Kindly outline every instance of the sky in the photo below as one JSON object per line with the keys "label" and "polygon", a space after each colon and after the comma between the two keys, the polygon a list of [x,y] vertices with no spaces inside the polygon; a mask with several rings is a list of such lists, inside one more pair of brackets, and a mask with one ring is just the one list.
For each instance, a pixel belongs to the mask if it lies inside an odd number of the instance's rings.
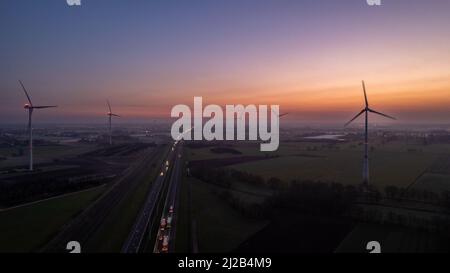
{"label": "sky", "polygon": [[361,80],[365,80],[370,103],[374,109],[396,116],[401,123],[449,123],[450,112],[450,0],[382,0],[382,7],[368,6],[364,0],[83,0],[80,7],[69,7],[64,0],[0,0],[0,123],[26,123],[25,98],[17,80],[22,80],[30,93],[34,104],[58,104],[58,108],[39,112],[35,117],[36,122],[102,122],[106,117],[106,99],[110,100],[114,111],[123,116],[122,121],[146,121],[155,118],[169,118],[171,108],[178,104],[193,104],[193,96],[202,96],[205,104],[279,104],[282,112],[290,112],[288,119],[309,122],[329,122],[344,123],[364,107]]}

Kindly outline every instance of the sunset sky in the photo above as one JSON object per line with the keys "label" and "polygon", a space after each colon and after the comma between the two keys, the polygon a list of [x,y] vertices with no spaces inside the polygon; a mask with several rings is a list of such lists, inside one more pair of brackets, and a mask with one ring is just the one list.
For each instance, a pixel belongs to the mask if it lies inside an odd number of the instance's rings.
{"label": "sunset sky", "polygon": [[290,119],[309,121],[322,121],[345,122],[363,107],[361,80],[365,80],[370,102],[375,109],[394,115],[402,122],[450,122],[450,0],[384,0],[381,7],[369,7],[364,0],[159,0],[82,0],[82,7],[69,7],[64,0],[1,0],[0,7],[0,123],[25,122],[26,113],[22,106],[26,101],[18,83],[20,78],[29,91],[35,104],[58,104],[58,109],[38,112],[36,122],[69,122],[102,121],[107,110],[106,99],[110,100],[116,112],[124,116],[124,121],[143,121],[156,117],[170,118],[170,109],[177,104],[193,104],[193,96],[203,96],[204,102],[210,104],[279,104],[283,112],[292,112]]}

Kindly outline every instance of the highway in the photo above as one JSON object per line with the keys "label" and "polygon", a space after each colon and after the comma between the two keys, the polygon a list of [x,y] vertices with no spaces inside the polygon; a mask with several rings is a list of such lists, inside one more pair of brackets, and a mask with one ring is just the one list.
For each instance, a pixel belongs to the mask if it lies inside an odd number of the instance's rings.
{"label": "highway", "polygon": [[[166,223],[170,216],[171,218],[170,225],[168,222],[164,229],[159,228],[155,239],[155,243],[153,249],[153,253],[159,253],[174,252],[175,244],[176,229],[178,205],[178,200],[177,195],[182,173],[183,167],[182,153],[183,151],[181,147],[181,142],[179,145],[180,147],[175,155],[174,166],[171,173],[170,178],[169,186],[165,200],[164,205],[163,211],[159,223],[164,219]],[[168,249],[164,249],[164,240],[166,240],[166,248]]]}
{"label": "highway", "polygon": [[155,158],[157,153],[157,149],[144,150],[141,157],[137,160],[128,168],[124,172],[118,180],[113,186],[80,214],[64,226],[58,234],[46,245],[40,250],[43,252],[66,252],[66,246],[69,241],[76,241],[80,243],[83,248],[91,237],[99,228],[108,214],[123,198],[128,191],[135,189],[141,180],[142,176],[147,174],[150,170],[149,166],[151,165]]}
{"label": "highway", "polygon": [[[122,253],[138,253],[145,247],[146,239],[148,239],[155,222],[154,222],[158,217],[158,207],[160,200],[160,198],[164,191],[166,181],[169,181],[169,185],[172,184],[171,174],[176,167],[177,164],[173,165],[172,162],[178,162],[178,155],[182,149],[179,142],[174,142],[174,143],[160,170],[160,174],[152,185],[144,205],[136,220],[130,233],[122,248]],[[159,222],[155,223],[159,225]]]}

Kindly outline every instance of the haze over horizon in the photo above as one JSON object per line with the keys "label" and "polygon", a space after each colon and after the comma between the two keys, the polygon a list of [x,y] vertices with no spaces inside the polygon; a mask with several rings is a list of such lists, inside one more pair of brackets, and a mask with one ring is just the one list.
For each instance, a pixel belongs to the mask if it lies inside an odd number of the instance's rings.
{"label": "haze over horizon", "polygon": [[[106,99],[110,100],[114,110],[126,118],[122,122],[144,121],[156,118],[169,118],[172,106],[179,104],[193,105],[193,96],[203,96],[204,104],[279,104],[282,112],[292,112],[286,120],[344,123],[363,107],[361,80],[365,80],[370,103],[376,109],[397,117],[400,123],[448,123],[450,112],[450,32],[449,1],[398,0],[394,1],[384,0],[381,7],[369,7],[364,0],[335,1],[285,0],[210,1],[206,0],[185,1],[175,0],[154,1],[136,0],[132,2],[121,0],[82,0],[82,7],[70,7],[63,1],[37,1],[8,0],[0,2],[0,123],[25,123],[27,113],[22,107],[26,101],[18,81],[22,79],[35,104],[58,104],[58,109],[39,112],[36,116],[36,123],[83,123],[104,121],[107,113]],[[371,116],[376,123],[383,121]]]}

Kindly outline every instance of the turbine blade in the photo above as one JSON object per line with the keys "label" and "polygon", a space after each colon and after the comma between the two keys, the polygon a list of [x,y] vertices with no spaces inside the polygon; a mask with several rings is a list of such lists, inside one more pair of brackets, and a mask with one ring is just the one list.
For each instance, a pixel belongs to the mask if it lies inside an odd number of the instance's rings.
{"label": "turbine blade", "polygon": [[52,106],[34,106],[31,108],[38,109],[51,108],[55,108],[58,106],[54,105]]}
{"label": "turbine blade", "polygon": [[107,104],[109,109],[109,112],[112,112],[111,107],[109,100],[107,100]]}
{"label": "turbine blade", "polygon": [[373,113],[386,117],[390,119],[396,120],[396,118],[382,113],[380,112],[378,112],[369,108],[369,110],[368,108],[369,112]]}
{"label": "turbine blade", "polygon": [[365,110],[366,109],[361,110],[361,112],[360,112],[352,119],[344,125],[346,127],[347,126],[356,119],[362,114],[366,111]]}
{"label": "turbine blade", "polygon": [[19,82],[28,100],[30,104],[31,107],[32,105],[32,103],[29,95],[21,80],[19,80]]}
{"label": "turbine blade", "polygon": [[110,114],[111,116],[120,117],[120,115],[114,114],[110,113],[112,114]]}
{"label": "turbine blade", "polygon": [[369,106],[368,101],[367,95],[366,92],[365,83],[366,82],[362,81],[363,88],[365,100],[365,104],[367,108]]}
{"label": "turbine blade", "polygon": [[289,114],[290,113],[286,113],[278,114],[272,109],[272,112],[280,118]]}

